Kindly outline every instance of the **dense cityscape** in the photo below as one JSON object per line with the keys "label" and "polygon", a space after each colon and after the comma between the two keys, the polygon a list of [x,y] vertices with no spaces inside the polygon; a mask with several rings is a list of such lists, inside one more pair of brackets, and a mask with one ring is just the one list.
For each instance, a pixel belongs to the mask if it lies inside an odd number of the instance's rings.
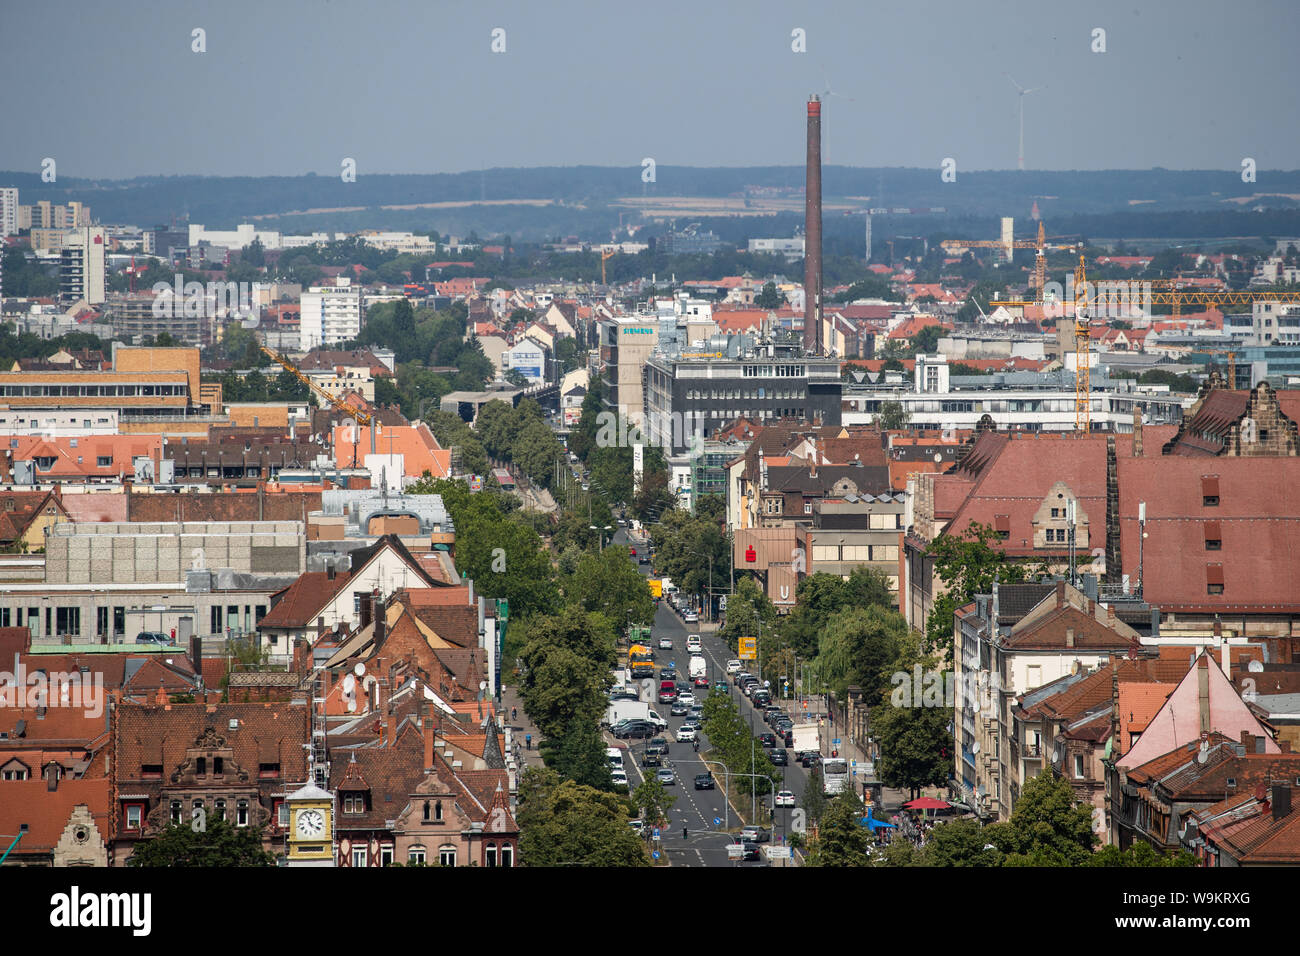
{"label": "dense cityscape", "polygon": [[[41,165],[0,172],[0,792],[0,866],[50,868],[875,868],[1177,868],[1221,889],[1208,871],[1300,864],[1300,559],[1300,431],[1300,177],[1246,164],[1217,173],[1094,171],[1097,199],[1066,191],[1071,174],[1026,167],[1027,89],[1007,74],[1009,170],[967,174],[948,158],[925,174],[827,165],[823,155],[861,105],[826,87],[765,105],[772,133],[800,143],[801,166],[673,170],[654,161],[571,179],[537,167],[460,173],[426,189],[417,176],[376,177],[359,203],[338,198],[368,178],[350,157],[330,183],[249,177],[237,201],[220,178],[70,179]],[[1129,893],[1103,903],[1116,917],[1157,903]],[[76,887],[52,925],[78,925]]]}

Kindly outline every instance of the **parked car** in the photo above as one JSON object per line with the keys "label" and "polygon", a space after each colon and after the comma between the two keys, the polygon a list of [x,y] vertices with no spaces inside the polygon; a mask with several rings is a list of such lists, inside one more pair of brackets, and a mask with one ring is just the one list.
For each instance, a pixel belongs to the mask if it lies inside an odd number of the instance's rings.
{"label": "parked car", "polygon": [[787,790],[782,790],[776,794],[775,801],[775,806],[779,808],[782,807],[794,807],[796,804],[795,794],[791,791]]}
{"label": "parked car", "polygon": [[710,771],[705,773],[697,774],[694,779],[694,788],[697,790],[715,790],[715,782]]}
{"label": "parked car", "polygon": [[789,762],[788,751],[782,747],[777,747],[772,749],[769,758],[774,766],[787,766]]}
{"label": "parked car", "polygon": [[676,735],[679,742],[690,742],[697,739],[697,730],[695,726],[690,724],[683,724],[679,729]]}
{"label": "parked car", "polygon": [[759,735],[758,740],[762,747],[771,749],[776,747],[776,739],[774,734],[768,733]]}
{"label": "parked car", "polygon": [[659,649],[672,650],[674,646],[671,637],[661,637],[658,642]]}
{"label": "parked car", "polygon": [[674,771],[671,768],[663,767],[656,772],[656,777],[660,783],[666,786],[671,786],[676,784]]}
{"label": "parked car", "polygon": [[740,672],[743,666],[740,660],[736,659],[727,661],[726,669],[729,674],[735,674]]}
{"label": "parked car", "polygon": [[641,765],[644,767],[662,767],[663,757],[657,752],[647,752],[642,756]]}
{"label": "parked car", "polygon": [[647,720],[635,719],[629,719],[618,723],[610,730],[617,739],[642,739],[651,737],[657,730],[654,724]]}
{"label": "parked car", "polygon": [[771,832],[766,828],[755,825],[750,825],[743,828],[741,832],[741,840],[756,843],[761,843],[770,842],[771,836]]}
{"label": "parked car", "polygon": [[646,719],[654,727],[656,732],[661,734],[667,727],[667,722],[656,710],[651,709]]}
{"label": "parked car", "polygon": [[689,714],[690,710],[689,706],[679,699],[673,702],[670,711],[670,716],[685,716]]}
{"label": "parked car", "polygon": [[628,778],[624,770],[619,769],[615,770],[611,770],[611,778],[614,786],[628,788],[629,784]]}
{"label": "parked car", "polygon": [[138,633],[135,642],[138,645],[175,646],[171,640],[168,634],[161,632],[145,632]]}

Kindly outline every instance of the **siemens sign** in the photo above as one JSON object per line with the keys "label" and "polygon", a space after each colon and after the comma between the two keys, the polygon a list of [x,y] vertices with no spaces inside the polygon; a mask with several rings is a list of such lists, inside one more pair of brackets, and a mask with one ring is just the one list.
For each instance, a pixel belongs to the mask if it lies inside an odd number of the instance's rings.
{"label": "siemens sign", "polygon": [[657,334],[655,329],[649,328],[622,328],[620,331],[624,334]]}

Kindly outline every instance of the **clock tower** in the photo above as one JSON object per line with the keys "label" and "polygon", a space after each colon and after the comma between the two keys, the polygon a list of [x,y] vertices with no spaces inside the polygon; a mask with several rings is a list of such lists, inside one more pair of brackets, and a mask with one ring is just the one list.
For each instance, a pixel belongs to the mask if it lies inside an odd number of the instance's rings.
{"label": "clock tower", "polygon": [[303,867],[331,867],[335,865],[333,837],[333,811],[334,801],[331,793],[310,783],[285,797],[288,810],[288,842],[287,865]]}

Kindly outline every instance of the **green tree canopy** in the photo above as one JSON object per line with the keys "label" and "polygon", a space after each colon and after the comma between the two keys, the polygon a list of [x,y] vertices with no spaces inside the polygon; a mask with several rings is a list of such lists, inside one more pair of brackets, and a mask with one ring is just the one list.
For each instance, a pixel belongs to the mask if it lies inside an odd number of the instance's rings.
{"label": "green tree canopy", "polygon": [[628,802],[619,796],[562,779],[554,771],[528,768],[520,780],[517,818],[520,828],[520,865],[543,867],[571,866],[594,867],[649,866],[644,846],[629,826]]}
{"label": "green tree canopy", "polygon": [[195,832],[189,823],[169,827],[157,836],[137,844],[128,864],[137,867],[175,867],[214,868],[274,866],[276,857],[263,850],[261,831],[258,827],[235,827],[214,814],[208,819],[203,832]]}

